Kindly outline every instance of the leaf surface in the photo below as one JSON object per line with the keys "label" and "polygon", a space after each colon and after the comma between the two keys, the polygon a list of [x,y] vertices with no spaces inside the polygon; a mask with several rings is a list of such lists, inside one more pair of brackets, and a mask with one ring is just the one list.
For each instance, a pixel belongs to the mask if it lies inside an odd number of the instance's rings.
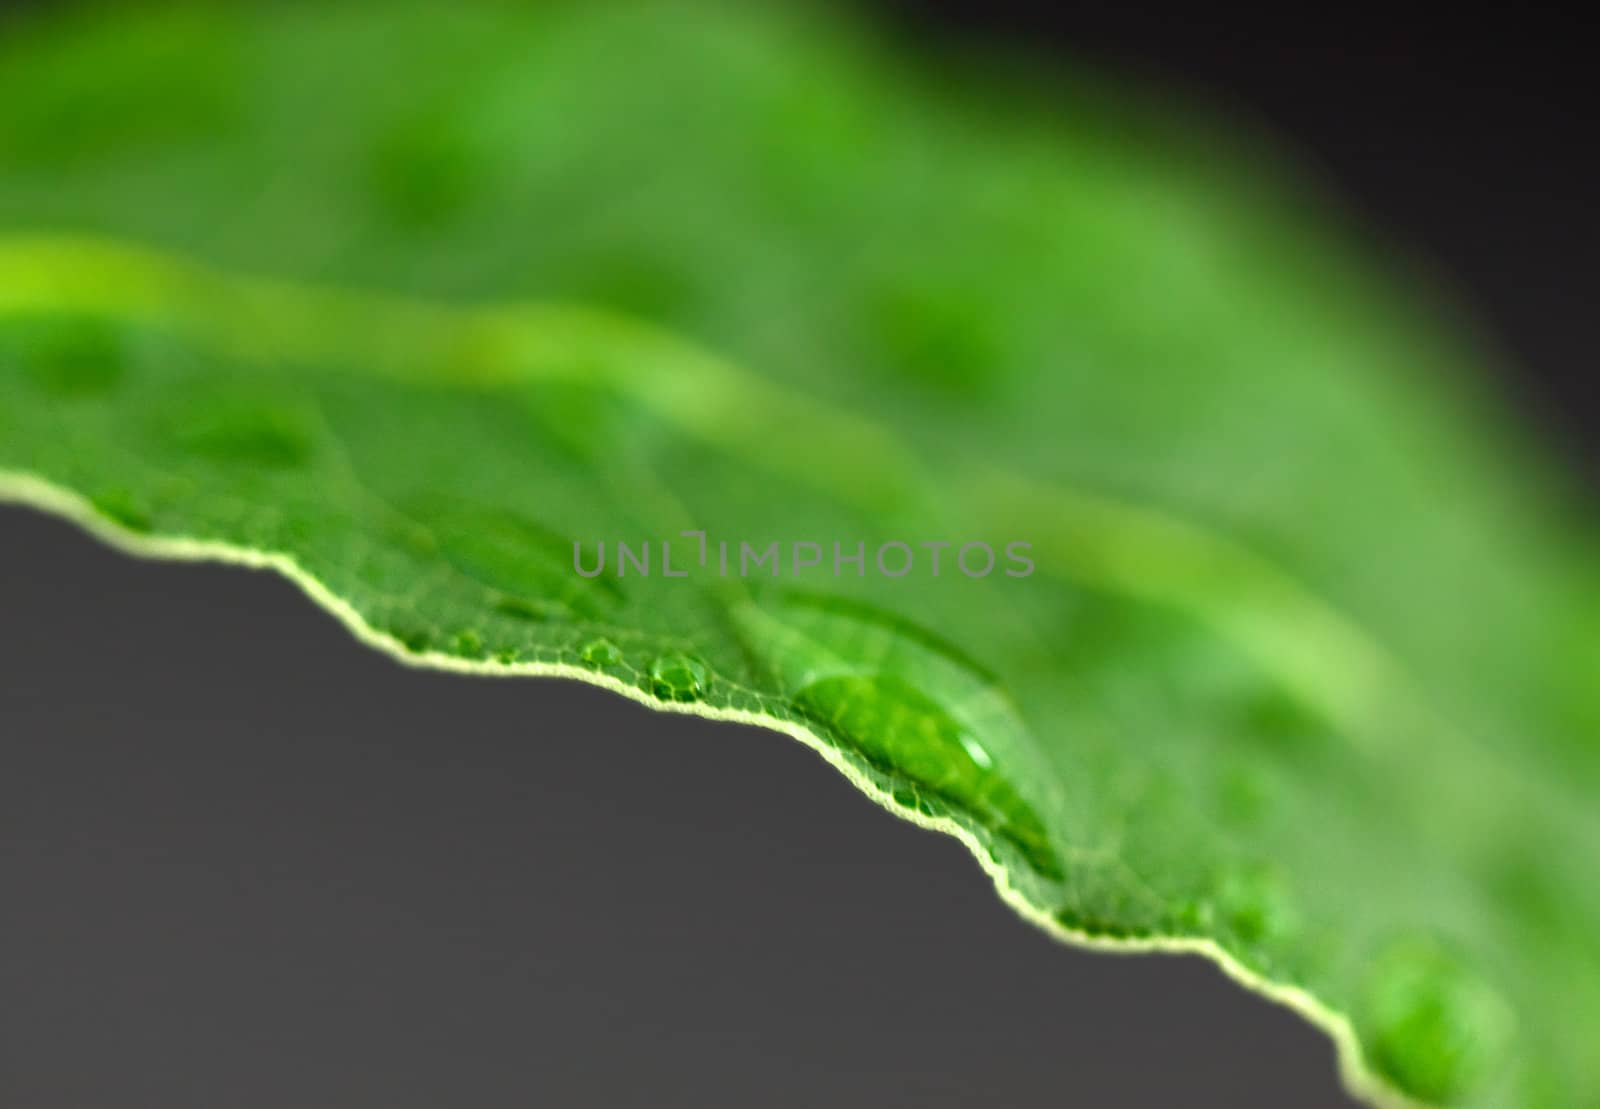
{"label": "leaf surface", "polygon": [[1090,82],[1046,91],[977,67],[909,61],[838,17],[647,4],[507,11],[340,7],[79,15],[8,32],[0,63],[0,493],[62,513],[141,553],[239,561],[287,573],[366,641],[423,666],[582,678],[667,709],[745,720],[796,735],[902,816],[960,836],[1019,913],[1073,942],[1201,951],[1330,1032],[1352,1086],[1376,1101],[1555,1107],[1600,1103],[1600,574],[1591,519],[1505,421],[1424,289],[1380,276],[1271,160],[1227,131],[1118,99]]}

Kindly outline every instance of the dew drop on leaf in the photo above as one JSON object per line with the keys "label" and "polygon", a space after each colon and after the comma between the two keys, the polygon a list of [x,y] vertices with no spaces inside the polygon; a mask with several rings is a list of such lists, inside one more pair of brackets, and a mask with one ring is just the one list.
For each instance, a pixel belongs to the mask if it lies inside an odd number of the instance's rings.
{"label": "dew drop on leaf", "polygon": [[1395,944],[1381,954],[1367,975],[1364,1011],[1377,1068],[1410,1095],[1429,1102],[1448,1104],[1471,1095],[1501,1055],[1508,1030],[1508,1008],[1499,994],[1461,961],[1435,942],[1418,939]]}
{"label": "dew drop on leaf", "polygon": [[932,699],[901,678],[891,675],[862,676],[846,675],[821,679],[801,689],[794,698],[798,705],[872,765],[910,784],[918,794],[925,794],[979,822],[1017,847],[1033,868],[1046,875],[1061,875],[1061,863],[1049,844],[1048,830],[1011,784],[993,770],[993,759],[977,740]]}
{"label": "dew drop on leaf", "polygon": [[651,665],[649,673],[652,693],[662,700],[685,702],[696,701],[704,696],[707,686],[707,670],[702,662],[686,654],[675,652],[659,656]]}
{"label": "dew drop on leaf", "polygon": [[580,651],[580,658],[588,664],[599,667],[613,666],[621,661],[622,655],[617,646],[606,638],[597,638],[585,644]]}
{"label": "dew drop on leaf", "polygon": [[458,632],[450,641],[449,646],[452,653],[465,658],[479,658],[484,654],[483,642],[477,633],[469,629]]}
{"label": "dew drop on leaf", "polygon": [[1216,906],[1224,923],[1242,940],[1252,943],[1283,936],[1295,929],[1296,917],[1290,893],[1281,877],[1273,870],[1259,866],[1232,868],[1221,877],[1216,890]]}
{"label": "dew drop on leaf", "polygon": [[991,769],[993,765],[993,758],[984,747],[972,736],[963,732],[957,736],[963,749],[976,765],[985,770]]}

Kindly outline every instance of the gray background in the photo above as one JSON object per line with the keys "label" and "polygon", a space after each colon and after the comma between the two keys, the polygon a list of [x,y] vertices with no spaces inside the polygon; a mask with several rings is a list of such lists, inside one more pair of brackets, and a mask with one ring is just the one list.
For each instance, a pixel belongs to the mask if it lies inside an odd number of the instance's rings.
{"label": "gray background", "polygon": [[[473,679],[407,670],[357,645],[282,580],[239,570],[140,563],[99,547],[64,523],[0,508],[0,1106],[30,1109],[606,1106],[1342,1105],[1328,1043],[1294,1016],[1244,992],[1199,959],[1097,956],[1056,945],[1010,915],[961,847],[879,812],[809,752],[773,733],[658,714],[577,684]],[[1432,260],[1521,369],[1506,378],[1508,404],[1526,406],[1580,471],[1595,471],[1591,261],[1600,242],[1592,205],[1590,110],[1553,28],[1433,27],[1397,14],[1299,30],[1127,8],[1077,11],[1004,4],[902,5],[910,33],[970,36],[1007,28],[1038,43],[1064,43],[1181,88],[1196,87],[1276,127],[1328,172],[1374,234]]]}

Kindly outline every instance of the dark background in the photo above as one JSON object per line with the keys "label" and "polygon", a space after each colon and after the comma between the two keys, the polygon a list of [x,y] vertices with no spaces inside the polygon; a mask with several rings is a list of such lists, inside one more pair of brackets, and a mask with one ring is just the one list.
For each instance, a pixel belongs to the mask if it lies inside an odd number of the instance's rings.
{"label": "dark background", "polygon": [[[407,670],[361,647],[280,579],[239,570],[133,562],[31,512],[0,508],[0,1106],[30,1109],[605,1106],[1345,1105],[1324,1038],[1196,959],[1097,956],[1056,945],[1005,910],[962,848],[878,811],[809,752],[773,733],[658,714],[574,683],[484,680]],[[1480,22],[1458,8],[1443,25],[1399,12],[1235,17],[1128,7],[898,3],[893,20],[909,37],[990,38],[1089,59],[1213,104],[1277,135],[1320,170],[1370,234],[1448,280],[1505,357],[1505,389],[1580,474],[1600,472],[1591,335],[1597,224],[1592,199],[1593,96],[1578,65],[1576,29]]]}

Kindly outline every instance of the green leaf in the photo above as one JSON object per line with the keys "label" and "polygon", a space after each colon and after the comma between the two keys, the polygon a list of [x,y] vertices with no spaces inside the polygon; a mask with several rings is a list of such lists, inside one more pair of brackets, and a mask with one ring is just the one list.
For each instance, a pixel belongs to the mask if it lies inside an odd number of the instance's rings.
{"label": "green leaf", "polygon": [[584,679],[665,709],[747,721],[795,735],[895,812],[966,842],[1014,909],[1064,940],[1113,948],[1197,950],[1333,1035],[1350,1084],[1374,1101],[1571,1107],[1600,1099],[1600,574],[1592,515],[1505,422],[1425,288],[1376,275],[1325,211],[1253,145],[1203,121],[1083,81],[1053,87],[957,60],[909,61],[837,16],[646,4],[502,9],[319,7],[80,14],[10,30],[0,62],[0,493],[66,515],[139,554],[234,561],[284,572],[368,643],[422,666]]}

